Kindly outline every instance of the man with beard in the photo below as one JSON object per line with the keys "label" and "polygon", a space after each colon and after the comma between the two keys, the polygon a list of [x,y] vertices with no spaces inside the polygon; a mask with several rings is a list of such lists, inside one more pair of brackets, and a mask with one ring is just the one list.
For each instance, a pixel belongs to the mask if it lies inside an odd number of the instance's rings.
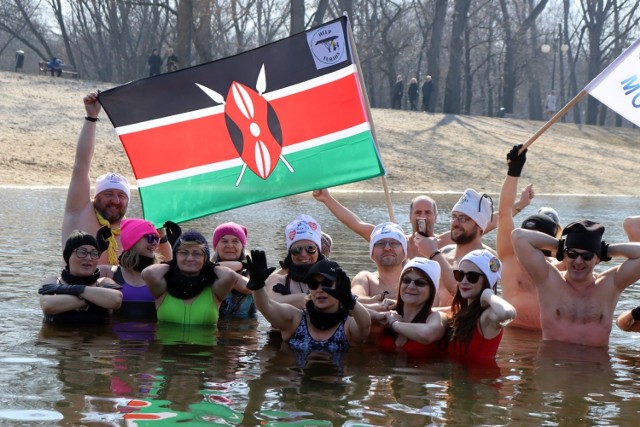
{"label": "man with beard", "polygon": [[[99,264],[118,264],[118,256],[121,251],[120,236],[120,221],[125,217],[130,197],[130,187],[126,178],[114,172],[101,175],[96,181],[93,200],[90,193],[91,181],[89,175],[90,167],[95,147],[96,133],[96,128],[101,107],[97,93],[91,92],[83,98],[86,114],[84,124],[78,139],[75,160],[65,206],[62,227],[61,239],[63,247],[71,231],[76,230],[82,230],[95,236],[100,228],[105,226],[111,229],[102,231],[104,237],[109,244],[108,249],[103,252],[99,260]],[[160,231],[161,243],[167,242],[164,229]],[[168,244],[162,253],[170,256],[170,248]]]}
{"label": "man with beard", "polygon": [[414,236],[414,240],[420,254],[439,263],[441,267],[441,279],[435,304],[439,306],[449,305],[453,299],[457,287],[452,268],[458,265],[461,259],[470,252],[477,249],[486,249],[492,252],[494,251],[482,243],[481,239],[484,233],[488,232],[488,226],[493,220],[493,202],[488,195],[479,193],[471,188],[465,190],[462,196],[452,209],[450,220],[450,237],[453,242],[439,250],[437,240],[432,237]]}
{"label": "man with beard", "polygon": [[304,279],[312,266],[319,261],[326,258],[322,255],[321,228],[315,219],[308,215],[300,215],[285,227],[285,238],[287,249],[287,256],[280,264],[282,268],[270,275],[266,281],[266,288],[270,298],[278,302],[290,304],[298,308],[303,309],[306,303],[309,289]]}

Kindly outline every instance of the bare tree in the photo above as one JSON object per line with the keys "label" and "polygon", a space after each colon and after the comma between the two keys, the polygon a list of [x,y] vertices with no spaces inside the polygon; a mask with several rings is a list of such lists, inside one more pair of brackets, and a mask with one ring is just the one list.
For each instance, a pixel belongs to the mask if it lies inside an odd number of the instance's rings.
{"label": "bare tree", "polygon": [[468,12],[471,4],[471,0],[456,0],[451,32],[449,66],[446,83],[443,107],[443,112],[447,114],[460,114],[461,92],[462,56],[458,53],[463,52],[463,38],[468,20]]}

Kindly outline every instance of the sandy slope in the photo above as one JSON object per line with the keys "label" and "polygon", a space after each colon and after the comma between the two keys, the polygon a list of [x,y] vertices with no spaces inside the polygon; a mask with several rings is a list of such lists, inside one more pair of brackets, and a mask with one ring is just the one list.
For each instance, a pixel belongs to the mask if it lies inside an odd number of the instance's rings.
{"label": "sandy slope", "polygon": [[[497,194],[506,171],[504,157],[513,144],[523,143],[541,127],[542,123],[524,120],[420,113],[377,109],[373,111],[374,123],[384,163],[388,171],[388,188],[393,191],[416,191],[428,193],[447,191],[459,192],[469,187]],[[107,90],[111,85],[103,83],[0,72],[0,185],[42,185],[67,186],[73,162],[76,139],[83,122],[84,110],[81,97],[93,89]],[[620,129],[558,123],[531,147],[522,180],[534,183],[538,193],[607,194],[640,195],[637,183],[637,162],[640,157],[640,131],[636,129]],[[98,143],[92,166],[92,179],[105,171],[114,170],[133,178],[127,157],[108,120],[104,116],[98,127]],[[341,189],[382,190],[380,179],[375,179],[341,187]]]}

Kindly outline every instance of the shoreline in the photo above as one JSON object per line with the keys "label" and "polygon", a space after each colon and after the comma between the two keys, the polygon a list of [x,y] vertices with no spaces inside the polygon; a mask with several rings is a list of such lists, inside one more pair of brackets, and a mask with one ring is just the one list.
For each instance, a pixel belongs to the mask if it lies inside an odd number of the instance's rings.
{"label": "shoreline", "polygon": [[[507,170],[505,157],[513,145],[522,144],[543,126],[545,122],[520,119],[440,114],[373,108],[372,122],[376,132],[378,149],[387,173],[387,187],[390,194],[460,194],[467,188],[498,195]],[[76,144],[85,113],[82,100],[85,94],[97,88],[106,89],[115,85],[109,83],[67,79],[53,79],[43,76],[6,72],[0,72],[0,85],[3,90],[0,107],[4,119],[0,123],[0,188],[67,188],[74,162]],[[527,160],[519,185],[533,184],[538,195],[640,196],[640,186],[636,185],[635,178],[638,174],[637,161],[640,157],[640,130],[636,128],[609,128],[560,122],[555,124],[528,149]],[[119,172],[135,185],[136,181],[125,151],[106,115],[102,112],[96,135],[96,145],[90,172],[91,180],[108,171]],[[331,192],[384,192],[379,177],[334,187]]]}

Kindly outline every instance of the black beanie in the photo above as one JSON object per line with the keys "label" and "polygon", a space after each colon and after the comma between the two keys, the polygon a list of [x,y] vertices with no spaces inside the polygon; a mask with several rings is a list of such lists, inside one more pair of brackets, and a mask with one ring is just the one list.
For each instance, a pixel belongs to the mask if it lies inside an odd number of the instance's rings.
{"label": "black beanie", "polygon": [[63,252],[63,259],[68,266],[70,257],[73,251],[81,246],[86,245],[94,246],[97,250],[99,248],[97,240],[94,236],[83,231],[75,230],[69,235],[66,241],[65,246]]}
{"label": "black beanie", "polygon": [[535,214],[526,218],[522,223],[521,228],[530,230],[534,230],[539,231],[555,238],[556,232],[557,225],[549,216],[542,214]]}
{"label": "black beanie", "polygon": [[200,232],[193,230],[188,230],[180,235],[176,241],[173,246],[173,254],[174,260],[176,257],[176,253],[178,249],[183,242],[191,242],[198,243],[204,245],[204,249],[206,256],[207,261],[211,258],[209,245],[206,239]]}
{"label": "black beanie", "polygon": [[565,227],[562,234],[565,236],[565,242],[564,247],[567,249],[580,249],[595,253],[600,257],[601,253],[601,242],[605,227],[602,225],[589,220],[582,220],[570,224]]}

